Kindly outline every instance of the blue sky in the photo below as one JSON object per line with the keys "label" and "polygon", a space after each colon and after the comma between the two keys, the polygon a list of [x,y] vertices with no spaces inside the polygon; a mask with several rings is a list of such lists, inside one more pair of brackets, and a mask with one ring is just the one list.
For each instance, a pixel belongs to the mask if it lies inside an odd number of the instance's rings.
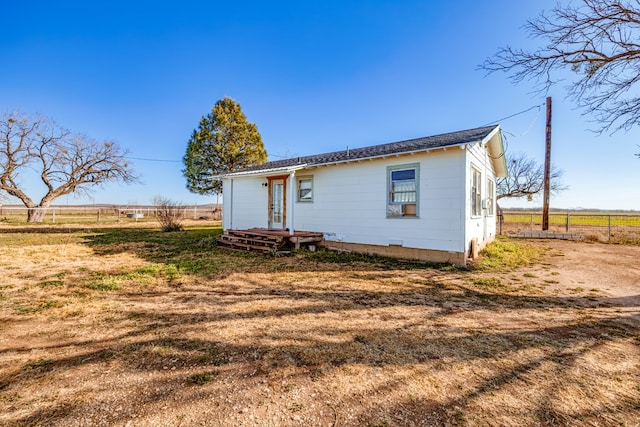
{"label": "blue sky", "polygon": [[[101,140],[110,139],[130,150],[130,157],[165,161],[132,160],[143,182],[135,185],[109,184],[94,192],[91,198],[62,197],[58,204],[88,203],[147,204],[158,194],[183,203],[208,203],[216,199],[187,192],[181,162],[189,138],[198,121],[226,94],[240,103],[249,121],[257,124],[271,160],[395,141],[482,126],[537,105],[526,113],[501,121],[510,152],[525,152],[542,163],[544,156],[544,95],[532,93],[532,84],[512,85],[503,74],[486,75],[476,67],[501,46],[535,47],[536,41],[528,38],[521,25],[555,4],[555,0],[518,1],[500,0],[443,2],[415,1],[332,1],[312,2],[192,1],[172,2],[140,1],[78,2],[56,1],[5,2],[0,30],[0,113],[15,110],[52,116],[60,125]],[[588,130],[595,126],[566,100],[563,85],[553,88],[553,163],[565,170],[564,182],[570,189],[551,199],[552,208],[640,209],[640,187],[639,130],[598,136]],[[541,200],[503,202],[502,206],[539,207]],[[41,190],[31,178],[24,182],[34,196]]]}

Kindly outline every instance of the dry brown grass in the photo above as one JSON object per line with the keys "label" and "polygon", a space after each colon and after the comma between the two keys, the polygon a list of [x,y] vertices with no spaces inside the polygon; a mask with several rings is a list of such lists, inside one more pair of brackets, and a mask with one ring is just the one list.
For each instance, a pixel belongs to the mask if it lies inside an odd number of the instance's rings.
{"label": "dry brown grass", "polygon": [[637,425],[640,414],[640,336],[638,271],[622,274],[620,287],[610,286],[602,277],[614,278],[615,268],[603,276],[574,273],[563,265],[572,251],[582,252],[579,243],[554,242],[544,249],[548,255],[537,264],[506,269],[469,271],[345,255],[299,254],[281,259],[221,251],[210,245],[218,229],[191,229],[177,234],[142,228],[123,230],[113,228],[26,233],[0,232],[3,254],[0,265],[0,425],[214,425],[263,426],[294,425],[355,426],[500,425]]}

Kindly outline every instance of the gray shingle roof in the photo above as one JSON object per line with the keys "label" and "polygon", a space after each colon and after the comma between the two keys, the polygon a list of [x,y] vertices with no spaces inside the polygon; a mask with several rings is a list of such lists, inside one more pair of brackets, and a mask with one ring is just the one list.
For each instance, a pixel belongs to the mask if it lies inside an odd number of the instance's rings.
{"label": "gray shingle roof", "polygon": [[431,150],[437,148],[480,142],[495,129],[496,125],[484,127],[413,139],[384,144],[315,155],[297,157],[269,162],[244,169],[239,172],[257,171],[290,167],[302,164],[309,166],[315,166],[384,156],[398,154]]}

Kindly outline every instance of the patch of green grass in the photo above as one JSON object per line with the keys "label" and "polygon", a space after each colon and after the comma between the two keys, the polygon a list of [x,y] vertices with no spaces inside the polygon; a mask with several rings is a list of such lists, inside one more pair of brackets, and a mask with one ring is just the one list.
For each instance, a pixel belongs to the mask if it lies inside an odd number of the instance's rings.
{"label": "patch of green grass", "polygon": [[180,275],[180,270],[178,266],[174,264],[150,264],[129,272],[112,274],[103,272],[94,272],[89,284],[86,287],[90,289],[101,291],[111,291],[119,289],[128,284],[151,284],[155,282],[159,279],[166,279],[171,282],[177,279]]}
{"label": "patch of green grass", "polygon": [[191,384],[198,385],[203,385],[209,382],[216,376],[219,374],[217,371],[210,371],[206,372],[193,374],[187,377],[186,382]]}
{"label": "patch of green grass", "polygon": [[229,359],[220,354],[218,350],[214,348],[199,348],[200,354],[197,358],[196,356],[196,361],[201,364],[210,364],[216,366],[221,366],[229,363]]}
{"label": "patch of green grass", "polygon": [[40,302],[39,308],[41,309],[45,309],[61,307],[65,304],[64,303],[60,301],[54,300],[48,300],[50,301],[45,301],[41,303]]}
{"label": "patch of green grass", "polygon": [[0,245],[8,247],[40,246],[45,245],[54,245],[62,243],[80,243],[83,239],[79,234],[57,230],[45,229],[39,227],[35,227],[31,230],[23,230],[14,233],[10,232],[0,234]]}
{"label": "patch of green grass", "polygon": [[197,242],[196,247],[197,247],[202,250],[206,250],[215,249],[217,246],[217,240],[220,236],[215,236],[211,235],[213,236],[208,236],[201,239]]}
{"label": "patch of green grass", "polygon": [[38,283],[38,286],[43,288],[48,287],[56,287],[64,285],[64,281],[62,280],[49,280]]}
{"label": "patch of green grass", "polygon": [[495,277],[489,277],[487,278],[477,278],[473,280],[473,283],[478,286],[487,287],[498,287],[502,286],[501,280],[499,278]]}
{"label": "patch of green grass", "polygon": [[161,251],[160,255],[168,253],[174,254],[186,251],[192,251],[198,244],[201,240],[209,238],[217,239],[222,233],[221,226],[208,226],[206,227],[185,227],[184,231],[178,232],[166,233],[154,228],[125,228],[99,229],[92,233],[87,234],[87,243],[91,246],[97,249],[107,246],[142,242],[152,246],[157,246]]}
{"label": "patch of green grass", "polygon": [[486,290],[495,291],[508,292],[514,290],[510,285],[503,283],[501,279],[497,277],[482,277],[480,278],[474,278],[472,282],[474,285]]}
{"label": "patch of green grass", "polygon": [[13,304],[13,307],[16,312],[20,314],[31,314],[36,313],[52,308],[58,308],[64,306],[63,302],[59,300],[46,300],[46,301],[27,303],[17,302]]}
{"label": "patch of green grass", "polygon": [[544,249],[519,240],[500,237],[489,244],[481,251],[481,255],[478,261],[472,266],[474,269],[498,271],[510,270],[519,267],[529,265],[540,260],[544,254]]}
{"label": "patch of green grass", "polygon": [[531,273],[528,272],[523,274],[523,277],[530,278],[537,278],[538,276],[532,273]]}
{"label": "patch of green grass", "polygon": [[95,275],[99,276],[93,282],[88,284],[87,288],[98,291],[107,292],[116,290],[120,288],[120,286],[114,277],[109,276],[102,274],[98,273]]}
{"label": "patch of green grass", "polygon": [[313,252],[302,250],[297,252],[306,260],[325,263],[344,264],[367,264],[379,269],[390,270],[411,270],[429,268],[434,268],[446,271],[451,271],[460,269],[462,268],[451,264],[441,263],[435,263],[416,260],[411,260],[394,258],[376,255],[370,255],[352,252],[346,252],[324,249],[320,249]]}
{"label": "patch of green grass", "polygon": [[68,318],[77,317],[83,314],[83,311],[80,309],[75,309],[77,310],[73,310],[66,313],[64,313],[64,318]]}
{"label": "patch of green grass", "polygon": [[20,303],[16,303],[15,305],[14,303],[14,310],[20,314],[28,314],[37,312],[39,310],[38,306],[32,305],[28,305]]}
{"label": "patch of green grass", "polygon": [[46,368],[55,363],[53,360],[49,359],[40,359],[38,360],[30,363],[24,366],[23,370],[34,370]]}
{"label": "patch of green grass", "polygon": [[121,274],[114,277],[118,280],[128,280],[148,283],[152,282],[159,277],[165,277],[170,281],[172,281],[179,277],[179,268],[174,264],[152,264],[137,269],[132,272]]}

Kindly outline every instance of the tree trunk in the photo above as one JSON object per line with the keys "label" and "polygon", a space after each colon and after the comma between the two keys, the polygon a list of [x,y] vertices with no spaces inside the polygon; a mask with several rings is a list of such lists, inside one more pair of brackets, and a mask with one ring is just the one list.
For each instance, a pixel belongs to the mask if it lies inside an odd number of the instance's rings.
{"label": "tree trunk", "polygon": [[47,210],[43,207],[34,207],[32,208],[28,208],[27,221],[29,223],[39,223],[43,222],[44,217]]}

